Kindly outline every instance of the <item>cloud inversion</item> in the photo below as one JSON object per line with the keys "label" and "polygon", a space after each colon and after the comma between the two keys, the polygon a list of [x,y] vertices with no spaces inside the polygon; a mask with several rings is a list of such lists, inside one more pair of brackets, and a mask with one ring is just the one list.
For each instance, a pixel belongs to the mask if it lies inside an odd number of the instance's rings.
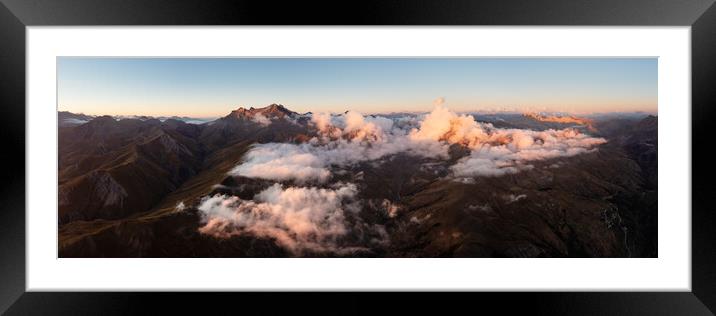
{"label": "cloud inversion", "polygon": [[364,116],[356,112],[348,112],[342,115],[314,114],[310,120],[320,135],[305,144],[281,144],[273,143],[256,145],[246,155],[243,162],[230,172],[234,175],[280,181],[311,182],[324,183],[331,178],[331,167],[342,167],[362,162],[376,160],[399,153],[405,153],[423,157],[443,159],[448,158],[448,145],[457,144],[470,149],[471,154],[451,167],[454,177],[497,176],[531,168],[528,162],[560,157],[566,157],[588,152],[606,140],[589,136],[574,129],[537,131],[517,129],[505,129],[495,128],[491,124],[478,122],[470,115],[459,115],[438,104],[432,112],[421,118],[417,117],[390,119],[384,117]]}

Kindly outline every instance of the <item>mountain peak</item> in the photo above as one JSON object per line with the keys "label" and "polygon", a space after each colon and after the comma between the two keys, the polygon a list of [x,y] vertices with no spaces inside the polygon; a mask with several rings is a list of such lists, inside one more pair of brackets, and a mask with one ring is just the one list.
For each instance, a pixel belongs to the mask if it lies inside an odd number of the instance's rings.
{"label": "mountain peak", "polygon": [[280,104],[275,104],[275,103],[269,105],[265,107],[256,109],[252,108],[255,112],[256,111],[264,113],[276,113],[280,112],[288,114],[293,113],[295,112],[293,112],[287,109],[287,108]]}
{"label": "mountain peak", "polygon": [[236,110],[232,111],[229,115],[230,117],[251,118],[257,115],[261,115],[270,118],[283,118],[283,117],[296,115],[297,113],[290,110],[280,104],[271,104],[267,106],[262,108],[257,108],[251,107],[248,109],[241,107]]}

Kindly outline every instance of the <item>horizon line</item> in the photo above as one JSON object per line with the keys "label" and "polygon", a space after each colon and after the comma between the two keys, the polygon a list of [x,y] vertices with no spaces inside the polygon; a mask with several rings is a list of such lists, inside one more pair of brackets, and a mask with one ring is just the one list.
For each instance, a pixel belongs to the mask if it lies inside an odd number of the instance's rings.
{"label": "horizon line", "polygon": [[[223,114],[207,115],[175,114],[149,114],[127,113],[109,113],[105,112],[99,113],[74,112],[68,109],[62,109],[58,106],[56,111],[97,117],[104,116],[135,116],[140,117],[142,116],[155,118],[164,117],[181,117],[201,119],[215,119],[227,116],[233,111],[243,108],[248,109],[252,108],[259,109],[274,105],[280,105],[289,110],[298,114],[317,113],[321,113],[340,114],[349,111],[355,111],[365,115],[385,115],[405,113],[410,114],[419,114],[428,113],[432,110],[395,110],[382,112],[378,111],[363,112],[349,109],[338,111],[312,111],[300,112],[292,110],[289,106],[281,103],[271,103],[262,107],[250,106],[240,106],[235,108],[231,108]],[[536,109],[518,109],[505,106],[504,109],[485,109],[463,110],[454,110],[455,113],[466,114],[477,113],[492,114],[517,114],[540,113],[565,114],[574,115],[585,115],[643,113],[653,115],[658,115],[658,109],[652,110],[641,109],[627,110],[601,111],[578,111],[558,110]]]}

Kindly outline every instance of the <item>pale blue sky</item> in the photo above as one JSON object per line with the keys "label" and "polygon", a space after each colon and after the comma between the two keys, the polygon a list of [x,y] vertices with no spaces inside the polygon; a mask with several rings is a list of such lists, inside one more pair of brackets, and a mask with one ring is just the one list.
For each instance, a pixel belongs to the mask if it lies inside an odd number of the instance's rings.
{"label": "pale blue sky", "polygon": [[60,57],[58,61],[58,109],[93,114],[175,115],[199,117],[222,116],[239,107],[260,107],[273,103],[280,103],[295,111],[332,112],[355,110],[365,113],[430,110],[435,99],[443,97],[447,107],[457,111],[494,110],[592,112],[635,111],[657,112],[657,58],[360,58],[104,58]]}

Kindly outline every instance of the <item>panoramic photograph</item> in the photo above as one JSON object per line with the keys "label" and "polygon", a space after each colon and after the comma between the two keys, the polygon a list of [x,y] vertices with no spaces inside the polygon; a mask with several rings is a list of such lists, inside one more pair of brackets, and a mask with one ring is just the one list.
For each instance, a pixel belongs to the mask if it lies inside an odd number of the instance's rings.
{"label": "panoramic photograph", "polygon": [[57,202],[58,258],[92,257],[427,258],[460,257],[467,258],[584,257],[657,258],[658,122],[658,64],[656,58],[327,57],[255,58],[58,57],[57,62]]}

